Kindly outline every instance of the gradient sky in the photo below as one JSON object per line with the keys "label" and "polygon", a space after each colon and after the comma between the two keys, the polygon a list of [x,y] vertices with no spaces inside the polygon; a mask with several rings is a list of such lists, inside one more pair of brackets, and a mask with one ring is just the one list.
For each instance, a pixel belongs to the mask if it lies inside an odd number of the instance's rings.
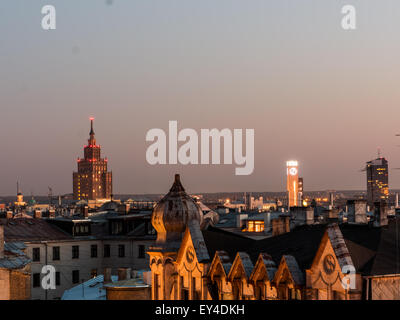
{"label": "gradient sky", "polygon": [[[55,194],[72,193],[72,173],[76,168],[76,158],[82,155],[89,131],[89,116],[94,116],[96,137],[109,161],[114,177],[114,193],[165,193],[171,185],[174,172],[181,172],[183,184],[189,192],[248,191],[283,191],[285,187],[285,160],[296,159],[300,162],[300,175],[304,177],[305,190],[346,189],[366,189],[365,173],[359,172],[365,162],[376,157],[378,145],[389,162],[390,168],[400,167],[400,138],[394,135],[400,131],[400,2],[396,0],[331,1],[309,0],[296,1],[282,0],[157,0],[67,0],[0,0],[0,151],[0,195],[15,194],[16,179],[20,180],[24,194],[46,194],[49,185]],[[168,120],[178,120],[178,128],[255,128],[255,170],[251,176],[234,176],[235,165],[205,166],[151,166],[145,162],[146,132],[152,128],[168,129]],[[341,6],[352,3],[357,9],[357,31],[344,31],[341,27]],[[52,31],[41,30],[41,6],[53,4],[57,11],[57,29]],[[390,188],[400,188],[400,171],[390,170]]]}

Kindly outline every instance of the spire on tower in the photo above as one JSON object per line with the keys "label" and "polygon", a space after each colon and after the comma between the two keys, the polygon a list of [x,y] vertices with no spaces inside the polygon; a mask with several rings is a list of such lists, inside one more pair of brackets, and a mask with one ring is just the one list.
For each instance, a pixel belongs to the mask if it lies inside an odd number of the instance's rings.
{"label": "spire on tower", "polygon": [[93,117],[88,118],[90,119],[91,123],[90,138],[88,142],[89,142],[89,145],[96,145],[95,135],[93,127],[93,123],[94,119]]}
{"label": "spire on tower", "polygon": [[90,135],[94,135],[93,123],[94,119],[93,117],[90,118],[91,124],[91,126]]}

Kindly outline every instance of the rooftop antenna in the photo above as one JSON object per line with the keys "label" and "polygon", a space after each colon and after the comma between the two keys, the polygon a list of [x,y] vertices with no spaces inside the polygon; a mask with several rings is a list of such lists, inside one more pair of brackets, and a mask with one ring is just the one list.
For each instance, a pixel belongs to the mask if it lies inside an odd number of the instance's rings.
{"label": "rooftop antenna", "polygon": [[377,151],[378,153],[378,159],[381,158],[381,149],[379,146]]}

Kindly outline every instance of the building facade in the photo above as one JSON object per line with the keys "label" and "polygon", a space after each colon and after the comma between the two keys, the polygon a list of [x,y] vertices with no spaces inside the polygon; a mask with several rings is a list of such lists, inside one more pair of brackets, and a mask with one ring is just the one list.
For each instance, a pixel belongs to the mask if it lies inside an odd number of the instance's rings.
{"label": "building facade", "polygon": [[4,227],[0,223],[0,300],[26,300],[31,298],[30,282],[31,276],[30,263],[31,261],[25,253],[26,246],[22,243],[18,242],[4,242]]}
{"label": "building facade", "polygon": [[[49,218],[18,218],[0,219],[0,223],[4,224],[4,235],[6,240],[10,242],[18,242],[24,244],[26,255],[31,261],[29,265],[30,270],[29,285],[31,299],[39,300],[49,300],[60,299],[65,291],[104,272],[107,267],[115,275],[120,267],[128,267],[134,270],[142,270],[148,268],[149,261],[146,252],[155,239],[154,232],[150,222],[150,213],[146,214],[136,213],[131,215],[114,212],[108,212],[100,216],[64,218],[59,217]],[[55,289],[43,289],[41,283],[44,276],[42,269],[46,264],[55,267]]]}
{"label": "building facade", "polygon": [[400,300],[400,292],[398,288],[400,281],[396,257],[398,253],[394,248],[400,228],[399,217],[388,219],[383,206],[376,206],[373,224],[367,223],[365,218],[353,223],[305,224],[296,228],[262,240],[251,239],[213,227],[203,228],[197,208],[191,204],[178,178],[169,192],[156,207],[152,219],[153,224],[158,233],[156,246],[150,248],[149,252],[152,277],[152,299],[157,300],[362,300]]}
{"label": "building facade", "polygon": [[373,206],[374,202],[388,201],[389,194],[388,175],[388,161],[384,158],[381,157],[374,160],[367,162],[366,166],[367,180],[367,202],[369,206]]}
{"label": "building facade", "polygon": [[73,195],[75,200],[86,200],[107,199],[111,199],[112,189],[112,172],[108,172],[108,162],[107,158],[101,158],[101,146],[96,144],[95,134],[93,128],[93,118],[91,118],[91,125],[90,136],[88,141],[88,145],[84,146],[84,158],[78,158],[77,162],[78,166],[78,171],[73,173]]}

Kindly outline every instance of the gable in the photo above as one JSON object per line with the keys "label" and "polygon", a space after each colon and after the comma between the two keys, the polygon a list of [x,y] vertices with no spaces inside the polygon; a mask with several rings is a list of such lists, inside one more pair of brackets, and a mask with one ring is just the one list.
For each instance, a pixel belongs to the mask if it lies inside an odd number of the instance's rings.
{"label": "gable", "polygon": [[353,266],[351,258],[346,245],[341,234],[340,230],[337,226],[329,226],[322,239],[316,255],[310,269],[306,272],[310,275],[307,280],[307,285],[315,289],[325,289],[331,286],[333,290],[340,291],[344,291],[344,287],[342,285],[341,280],[344,276],[343,271],[347,272],[346,268]]}
{"label": "gable", "polygon": [[224,251],[216,251],[208,272],[208,276],[212,279],[214,275],[221,276],[221,275],[226,278],[232,266],[232,264],[229,255]]}
{"label": "gable", "polygon": [[294,285],[304,285],[305,281],[304,274],[300,269],[296,260],[293,256],[287,255],[283,255],[280,264],[274,278],[274,282],[278,285],[283,281],[287,281]]}
{"label": "gable", "polygon": [[247,279],[249,279],[250,276],[253,270],[253,263],[252,263],[248,254],[244,252],[238,252],[233,263],[230,271],[228,275],[228,278],[232,280],[239,274]]}
{"label": "gable", "polygon": [[210,260],[208,254],[198,221],[190,221],[187,227],[177,256],[176,263],[179,266],[183,265],[186,270],[189,271],[194,270],[197,266],[198,263],[202,263]]}
{"label": "gable", "polygon": [[255,266],[250,277],[250,279],[254,281],[263,280],[272,281],[274,277],[277,270],[275,263],[272,259],[271,256],[265,253],[260,253]]}

